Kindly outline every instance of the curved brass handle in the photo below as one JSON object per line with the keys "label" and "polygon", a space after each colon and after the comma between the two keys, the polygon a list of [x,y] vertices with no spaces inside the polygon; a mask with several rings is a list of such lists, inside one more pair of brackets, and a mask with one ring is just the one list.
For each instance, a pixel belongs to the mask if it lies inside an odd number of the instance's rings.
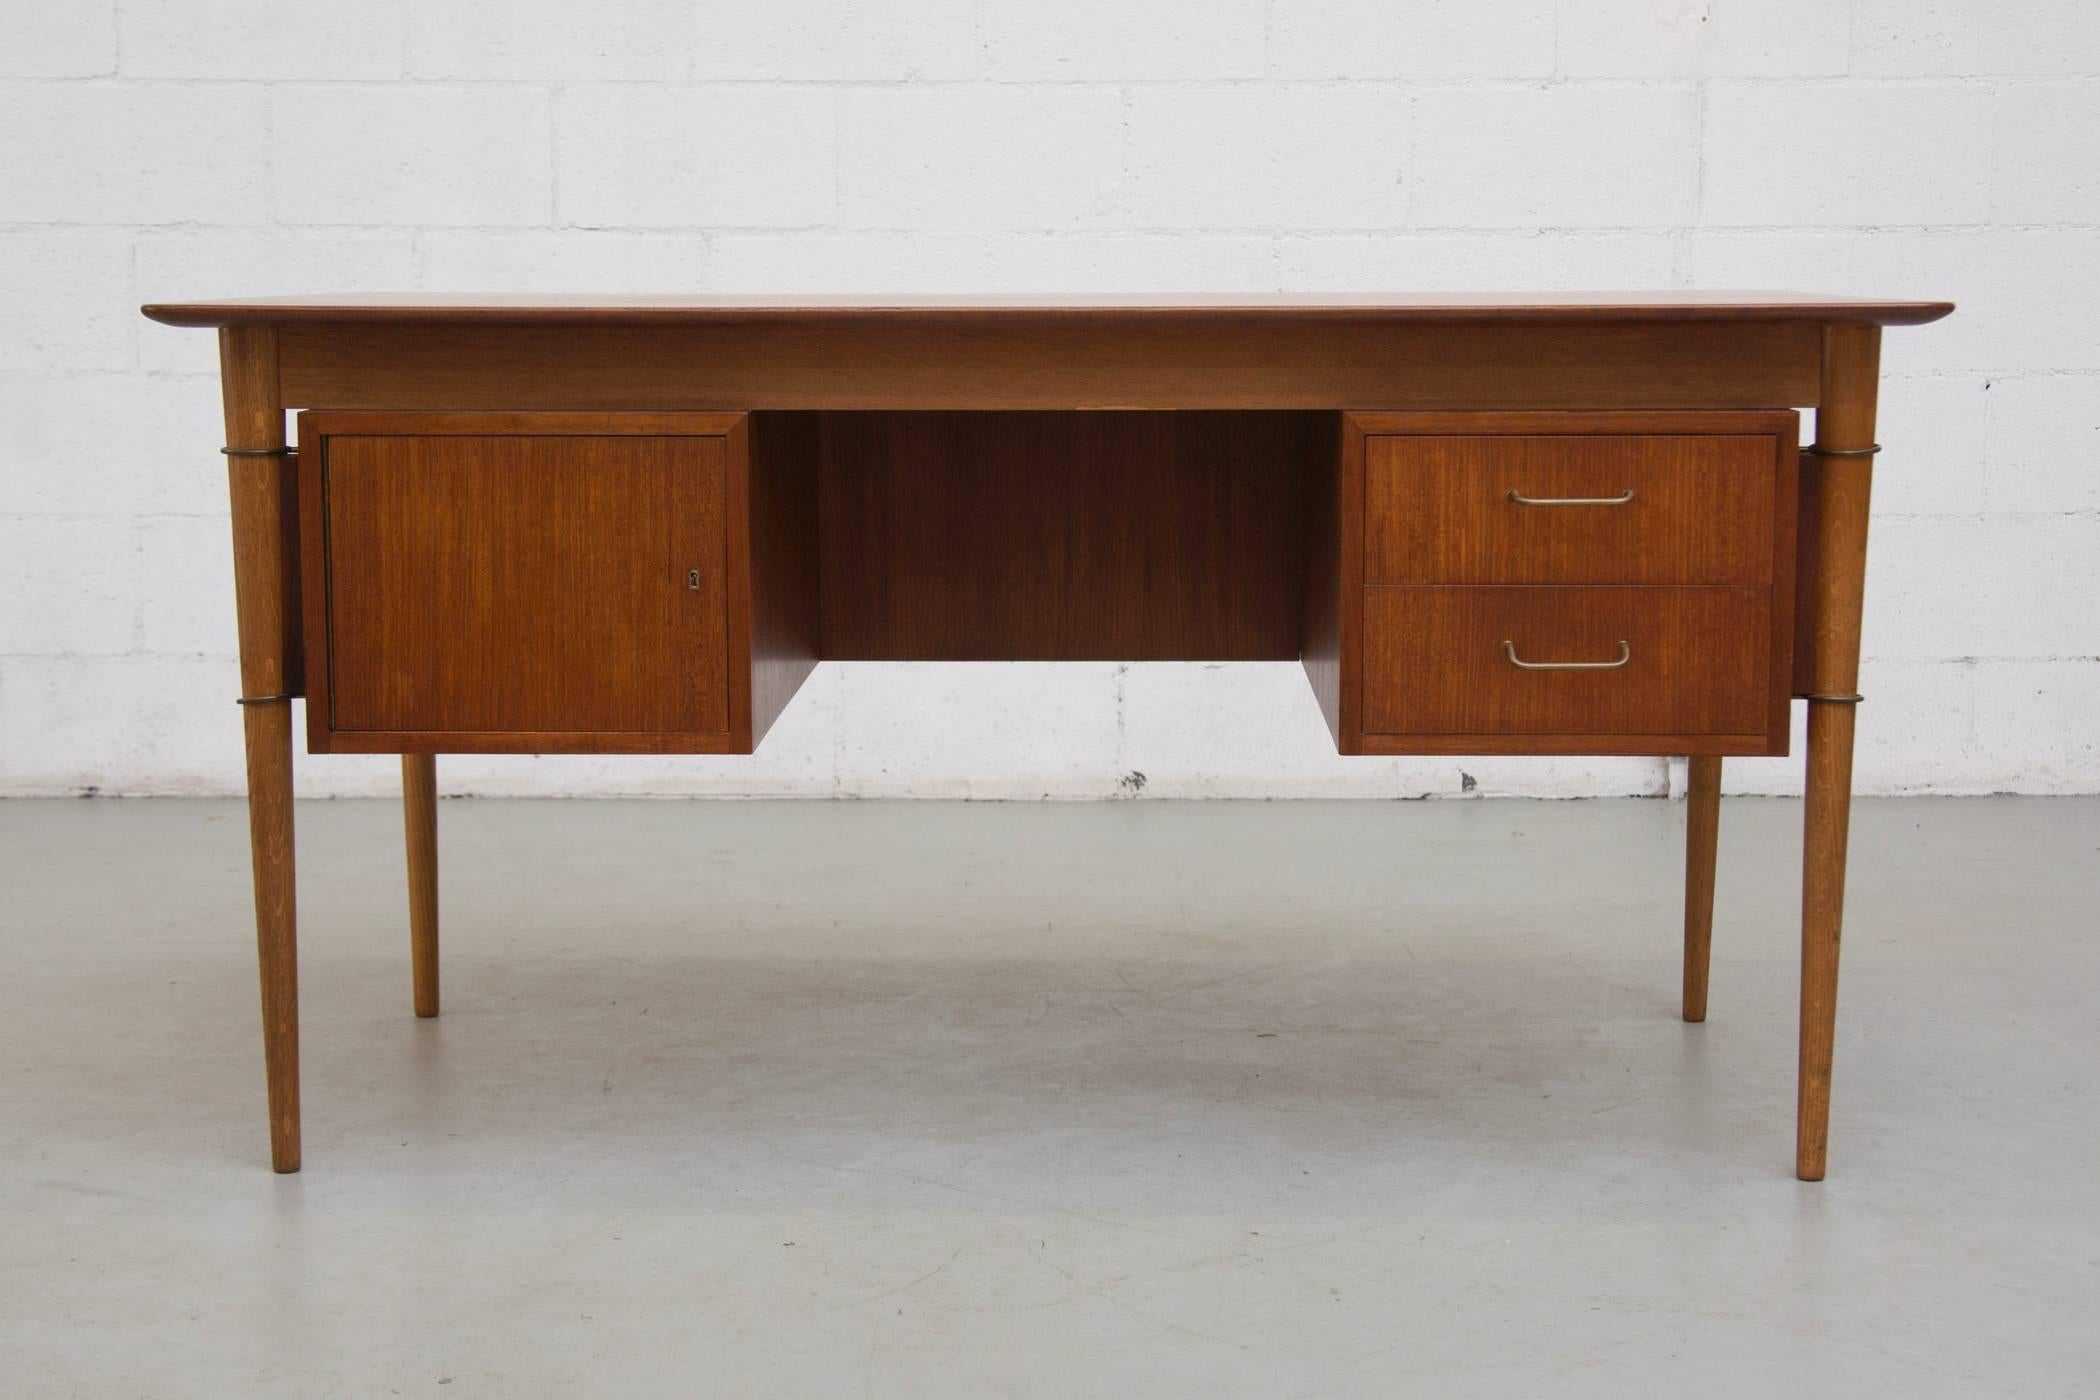
{"label": "curved brass handle", "polygon": [[1628,488],[1617,496],[1589,498],[1536,498],[1527,496],[1513,489],[1508,491],[1506,499],[1513,503],[1529,506],[1612,506],[1630,503],[1635,497],[1634,489]]}
{"label": "curved brass handle", "polygon": [[1619,654],[1615,660],[1602,662],[1527,662],[1518,657],[1513,641],[1505,640],[1501,644],[1510,663],[1518,668],[1528,670],[1611,670],[1621,668],[1629,664],[1631,658],[1630,645],[1625,639],[1618,642]]}

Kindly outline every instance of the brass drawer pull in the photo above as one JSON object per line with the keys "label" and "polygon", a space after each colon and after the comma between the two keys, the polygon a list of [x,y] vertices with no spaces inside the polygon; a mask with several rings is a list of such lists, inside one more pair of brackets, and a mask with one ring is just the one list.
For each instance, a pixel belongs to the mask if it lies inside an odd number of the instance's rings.
{"label": "brass drawer pull", "polygon": [[1625,639],[1618,642],[1619,653],[1616,660],[1601,662],[1527,662],[1518,657],[1513,641],[1505,640],[1501,645],[1510,663],[1517,668],[1527,670],[1612,670],[1622,668],[1629,664],[1631,658],[1630,645]]}
{"label": "brass drawer pull", "polygon": [[1590,498],[1535,498],[1524,495],[1513,489],[1507,492],[1507,501],[1527,506],[1612,506],[1630,503],[1635,497],[1634,489],[1629,488],[1617,496]]}

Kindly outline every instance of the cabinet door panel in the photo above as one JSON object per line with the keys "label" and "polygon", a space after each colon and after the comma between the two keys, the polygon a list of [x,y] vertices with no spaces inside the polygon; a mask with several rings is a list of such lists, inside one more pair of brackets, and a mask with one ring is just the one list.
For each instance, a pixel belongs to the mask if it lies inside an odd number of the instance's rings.
{"label": "cabinet door panel", "polygon": [[342,435],[326,438],[323,459],[330,720],[335,732],[716,734],[729,728],[725,527],[727,450],[719,436]]}

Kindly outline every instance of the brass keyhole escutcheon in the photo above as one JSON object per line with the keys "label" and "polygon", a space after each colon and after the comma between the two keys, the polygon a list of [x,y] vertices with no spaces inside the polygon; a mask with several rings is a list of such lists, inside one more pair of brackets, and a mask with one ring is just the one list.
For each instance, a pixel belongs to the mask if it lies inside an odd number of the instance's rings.
{"label": "brass keyhole escutcheon", "polygon": [[699,570],[695,568],[688,571],[686,578],[686,585],[689,590],[699,591],[701,584],[701,575]]}

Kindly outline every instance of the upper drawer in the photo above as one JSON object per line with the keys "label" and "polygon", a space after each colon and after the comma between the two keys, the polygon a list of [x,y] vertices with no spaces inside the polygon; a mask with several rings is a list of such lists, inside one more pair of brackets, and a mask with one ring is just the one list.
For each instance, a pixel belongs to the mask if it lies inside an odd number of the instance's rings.
{"label": "upper drawer", "polygon": [[1753,418],[1772,424],[1769,432],[1439,434],[1373,435],[1365,441],[1365,576],[1368,583],[1595,583],[1712,584],[1772,583],[1781,549],[1776,533],[1781,484],[1793,480],[1793,414],[1768,414]]}

